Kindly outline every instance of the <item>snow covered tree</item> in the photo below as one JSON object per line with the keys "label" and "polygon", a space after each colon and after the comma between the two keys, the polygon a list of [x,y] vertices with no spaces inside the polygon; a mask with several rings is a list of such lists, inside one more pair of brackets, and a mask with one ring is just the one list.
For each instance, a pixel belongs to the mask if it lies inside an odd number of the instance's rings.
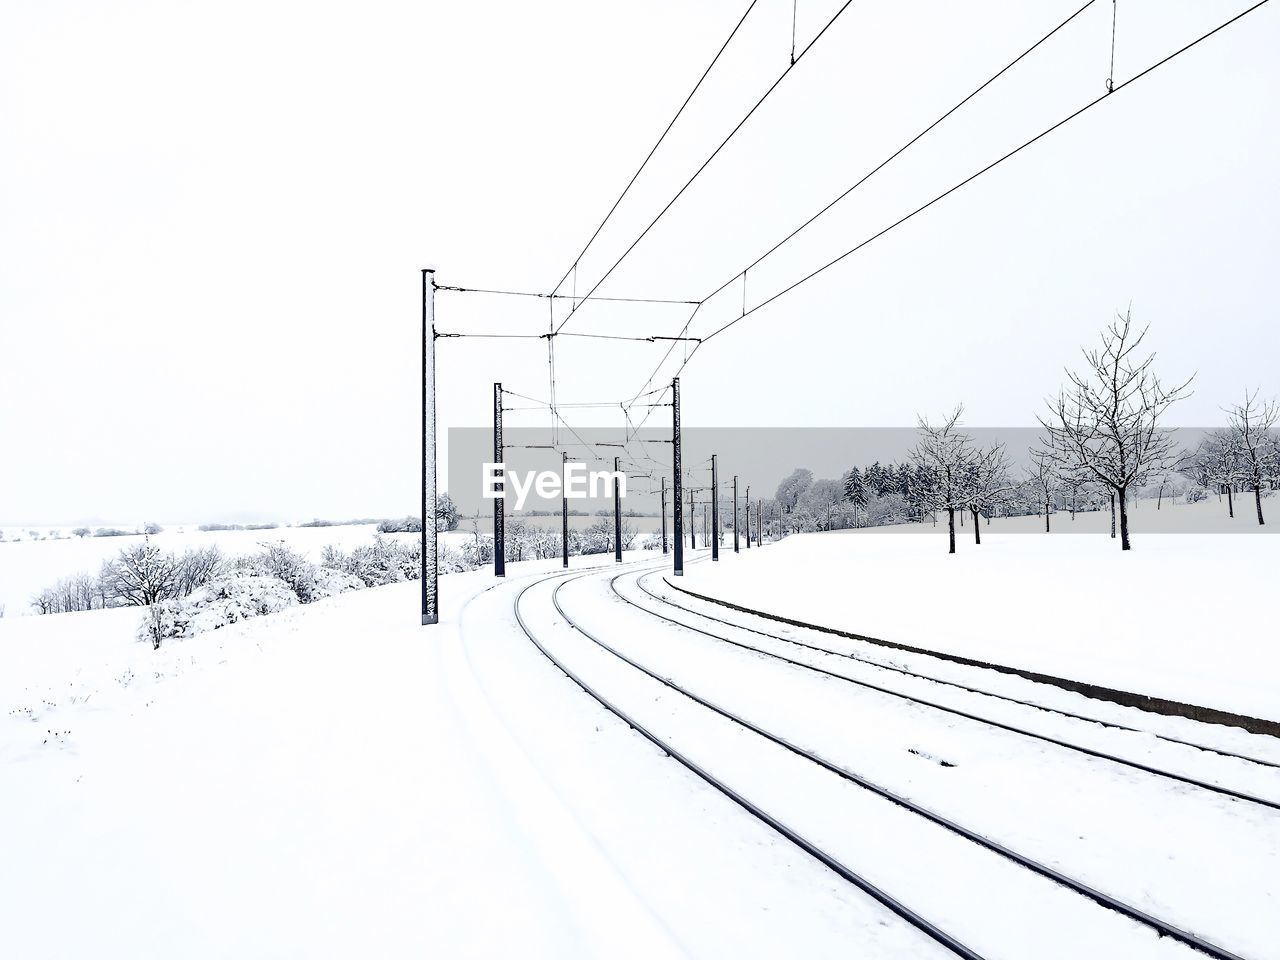
{"label": "snow covered tree", "polygon": [[122,606],[147,606],[176,595],[178,574],[177,565],[172,555],[164,553],[146,537],[142,543],[122,549],[117,557],[104,563],[98,578],[102,593],[110,604]]}
{"label": "snow covered tree", "polygon": [[459,511],[447,492],[438,495],[436,499],[436,520],[438,532],[453,531],[457,529],[460,523],[461,516]]}
{"label": "snow covered tree", "polygon": [[1043,448],[1032,448],[1030,452],[1031,463],[1027,471],[1027,480],[1039,504],[1044,507],[1045,533],[1050,533],[1050,515],[1052,498],[1059,486],[1061,480],[1058,470],[1058,459],[1052,450]]}
{"label": "snow covered tree", "polygon": [[1229,517],[1234,518],[1233,493],[1236,485],[1245,479],[1240,452],[1233,431],[1217,430],[1209,433],[1202,439],[1193,456],[1194,477],[1205,486],[1226,494]]}
{"label": "snow covered tree", "polygon": [[1280,474],[1280,444],[1273,430],[1280,418],[1280,407],[1274,399],[1259,403],[1256,390],[1251,394],[1247,393],[1243,402],[1228,409],[1230,435],[1240,478],[1253,488],[1258,524],[1264,525],[1261,490],[1264,483],[1274,483]]}
{"label": "snow covered tree", "polygon": [[843,493],[843,499],[857,508],[865,506],[867,501],[867,489],[861,471],[855,466],[844,474],[842,479]]}
{"label": "snow covered tree", "polygon": [[775,498],[785,511],[789,513],[794,509],[800,497],[813,482],[813,474],[811,470],[804,468],[797,468],[778,485]]}
{"label": "snow covered tree", "polygon": [[1172,404],[1186,395],[1191,379],[1166,388],[1152,369],[1154,353],[1139,361],[1134,357],[1146,334],[1146,328],[1134,335],[1129,312],[1113,321],[1103,333],[1101,349],[1083,350],[1086,366],[1084,373],[1067,372],[1070,386],[1049,402],[1051,413],[1040,422],[1051,434],[1051,448],[1063,469],[1086,471],[1108,488],[1119,504],[1121,550],[1131,550],[1126,496],[1131,485],[1171,462],[1176,448],[1171,432],[1160,427],[1160,420]]}
{"label": "snow covered tree", "polygon": [[975,545],[981,545],[979,516],[990,511],[994,506],[1008,498],[1016,490],[1016,484],[1010,476],[1008,463],[1002,443],[995,443],[983,450],[972,449],[966,471],[966,483],[968,490],[968,508],[973,522]]}
{"label": "snow covered tree", "polygon": [[955,554],[955,512],[967,508],[971,495],[969,476],[973,460],[972,442],[969,436],[960,431],[959,424],[964,407],[958,405],[953,413],[937,426],[922,417],[918,419],[921,438],[911,455],[917,466],[927,471],[933,482],[928,488],[916,490],[920,501],[927,509],[945,511],[948,517],[949,553]]}

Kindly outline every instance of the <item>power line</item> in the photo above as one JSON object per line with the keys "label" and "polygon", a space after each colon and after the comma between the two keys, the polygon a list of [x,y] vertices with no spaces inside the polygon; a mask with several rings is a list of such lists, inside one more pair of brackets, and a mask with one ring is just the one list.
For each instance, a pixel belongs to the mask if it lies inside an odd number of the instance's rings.
{"label": "power line", "polygon": [[752,0],[748,7],[671,120],[613,204],[562,278],[553,289],[553,295],[576,268],[582,258],[643,171],[679,118],[733,39],[759,0]]}
{"label": "power line", "polygon": [[853,0],[846,0],[812,40],[801,51],[742,118],[649,224],[577,304],[555,329],[557,333],[571,320],[581,306],[591,299],[599,288],[693,183],[737,133],[741,129],[813,47],[852,4]]}
{"label": "power line", "polygon": [[757,266],[869,180],[967,104],[1092,6],[1098,0],[1087,0],[1082,6],[951,107],[868,172],[741,270],[736,272],[712,292],[701,298],[702,302],[706,302],[721,292],[741,277],[744,281],[744,303],[743,310],[745,314],[745,275]]}
{"label": "power line", "polygon": [[[740,320],[747,315],[745,299],[746,275],[775,252],[904,153],[915,144],[1078,17],[1098,0],[1088,0],[1083,5],[914,136],[851,186],[842,192],[754,260],[700,300],[680,331],[683,338],[702,304],[714,297],[740,277],[743,281],[744,298]],[[674,343],[664,355],[647,379],[641,390],[648,386],[666,362],[674,347]],[[693,356],[686,356],[674,375],[678,376]],[[793,46],[794,42],[794,11],[793,7]]]}
{"label": "power line", "polygon": [[[488,288],[477,288],[452,285],[437,285],[436,289],[441,291],[476,294],[525,297],[543,299],[578,299],[570,294],[546,293]],[[609,297],[601,296],[593,298],[600,301],[658,304],[689,305],[695,304],[699,301],[672,299],[637,297]]]}
{"label": "power line", "polygon": [[1122,90],[1180,56],[1207,39],[1271,1],[1260,0],[1250,7],[1202,35],[1089,102],[966,178],[799,280],[784,288],[748,310],[741,316],[725,323],[704,337],[703,343],[708,342],[737,323],[839,263],[854,253],[898,227],[951,194],[959,190],[1022,151],[1088,111],[1110,97],[1112,93]]}

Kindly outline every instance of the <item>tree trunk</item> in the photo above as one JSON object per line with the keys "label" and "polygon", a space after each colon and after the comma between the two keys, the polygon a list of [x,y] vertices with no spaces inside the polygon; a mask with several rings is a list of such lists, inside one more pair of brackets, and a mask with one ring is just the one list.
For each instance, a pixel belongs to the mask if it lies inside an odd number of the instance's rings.
{"label": "tree trunk", "polygon": [[955,508],[949,507],[947,511],[948,515],[949,543],[949,553],[953,555],[956,551],[955,516]]}
{"label": "tree trunk", "polygon": [[1126,551],[1131,549],[1128,524],[1128,513],[1126,504],[1127,498],[1125,491],[1121,491],[1120,500],[1120,522],[1121,542],[1122,550]]}
{"label": "tree trunk", "polygon": [[1234,518],[1233,506],[1232,485],[1228,484],[1227,487],[1227,499],[1229,511],[1229,517]]}
{"label": "tree trunk", "polygon": [[1261,484],[1256,481],[1254,486],[1255,500],[1258,521],[1259,525],[1264,525],[1263,515],[1261,501]]}
{"label": "tree trunk", "polygon": [[1045,532],[1049,533],[1050,531],[1049,500],[1046,497],[1045,510]]}
{"label": "tree trunk", "polygon": [[981,545],[980,527],[979,518],[979,513],[977,509],[972,509],[973,526],[976,545]]}
{"label": "tree trunk", "polygon": [[1110,498],[1111,520],[1111,527],[1110,534],[1111,538],[1116,538],[1116,496],[1114,490],[1112,490]]}

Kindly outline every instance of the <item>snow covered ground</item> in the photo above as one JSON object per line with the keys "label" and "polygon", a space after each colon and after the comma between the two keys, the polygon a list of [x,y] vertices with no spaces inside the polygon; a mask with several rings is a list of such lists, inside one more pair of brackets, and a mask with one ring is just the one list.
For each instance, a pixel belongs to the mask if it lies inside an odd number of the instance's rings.
{"label": "snow covered ground", "polygon": [[[1280,957],[1280,912],[1270,880],[1280,867],[1280,813],[774,662],[665,620],[618,597],[657,609],[640,586],[683,599],[661,583],[662,557],[636,552],[622,568],[609,557],[575,558],[567,579],[556,561],[513,563],[504,582],[484,570],[443,579],[441,625],[419,626],[417,583],[353,592],[151,649],[133,640],[136,609],[0,620],[0,917],[6,954],[34,957],[414,956],[483,957],[943,957],[947,952],[650,745],[576,687],[531,644],[515,620],[514,605],[551,652],[651,729],[866,877],[989,958],[1182,957],[1191,951],[855,786],[673,692],[590,642],[587,629],[652,669],[867,778],[1103,891],[1251,958]],[[989,625],[1016,595],[1009,570],[1035,562],[1062,576],[1038,545],[1052,543],[1079,567],[1110,540],[991,534],[990,543],[947,559],[940,538],[807,535],[711,564],[691,553],[686,583],[723,591],[741,581],[751,603],[794,602],[824,574],[832,549],[859,573],[834,611],[874,609],[868,596],[898,597],[873,573],[897,569],[919,581],[933,575],[927,557],[979,565],[1006,587],[970,586]],[[1012,705],[982,702],[975,711],[1279,800],[1280,771]],[[1186,555],[1158,553],[1155,538],[1140,543],[1157,574],[1125,578],[1129,587],[1166,583]],[[1089,670],[1116,665],[1099,643]],[[1234,538],[1235,549],[1268,544],[1272,538]],[[950,690],[948,703],[973,704],[977,695]]]}
{"label": "snow covered ground", "polygon": [[[1036,536],[1005,533],[1002,523],[1023,524],[1024,519],[982,525],[983,545],[975,546],[967,529],[959,538],[958,554],[947,555],[945,527],[929,536],[858,532],[796,535],[766,549],[725,555],[723,563],[691,568],[683,584],[696,591],[756,609],[887,640],[1273,720],[1280,720],[1280,691],[1274,680],[1280,668],[1271,597],[1280,565],[1280,538],[1215,534],[1135,535],[1135,549],[1124,554],[1110,537],[1054,533]],[[1057,530],[1070,529],[1061,513],[1055,517]]]}
{"label": "snow covered ground", "polygon": [[512,764],[459,654],[459,612],[494,580],[476,572],[448,577],[442,628],[428,631],[418,624],[418,584],[361,591],[219,630],[153,653],[131,639],[136,609],[0,620],[0,922],[6,955],[31,957],[422,956],[664,956],[672,953],[660,927],[637,906],[609,866],[526,770]]}

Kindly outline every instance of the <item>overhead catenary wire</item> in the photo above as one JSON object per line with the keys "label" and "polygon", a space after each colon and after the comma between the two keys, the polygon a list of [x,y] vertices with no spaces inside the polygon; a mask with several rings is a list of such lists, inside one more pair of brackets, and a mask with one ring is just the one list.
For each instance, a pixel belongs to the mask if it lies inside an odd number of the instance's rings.
{"label": "overhead catenary wire", "polygon": [[852,5],[853,0],[845,0],[823,27],[780,74],[692,175],[600,278],[569,312],[556,328],[557,332],[563,328],[583,305],[591,299],[599,288],[697,179],[723,149],[743,127],[807,54],[827,33],[831,27]]}
{"label": "overhead catenary wire", "polygon": [[1266,4],[1271,0],[1259,0],[1251,6],[1191,41],[1080,107],[998,158],[843,253],[749,309],[741,316],[728,321],[704,336],[700,347],[749,316],[812,279],[967,185],[1108,99],[1113,94],[1130,86]]}
{"label": "overhead catenary wire", "polygon": [[777,242],[702,298],[700,302],[704,303],[724,290],[741,277],[743,281],[744,302],[743,310],[745,314],[745,296],[746,274],[807,228],[925,137],[1080,16],[1099,0],[1087,0],[1081,6],[980,84],[960,100],[899,147],[891,154]]}
{"label": "overhead catenary wire", "polygon": [[[490,288],[478,288],[453,285],[437,285],[436,289],[440,291],[505,296],[511,296],[557,300],[555,299],[572,300],[577,299],[573,294],[545,293],[530,291],[519,291]],[[698,301],[663,298],[611,296],[600,296],[592,298],[601,301],[669,305],[693,305]]]}
{"label": "overhead catenary wire", "polygon": [[[743,286],[743,299],[738,320],[743,319],[748,313],[746,302],[746,282],[748,273],[899,157],[957,112],[1092,6],[1098,0],[1087,0],[1084,4],[1059,23],[943,113],[877,165],[739,271],[702,298],[682,329],[682,335],[687,332],[701,305],[721,292],[741,276]],[[666,363],[672,351],[668,350],[646,380],[645,386],[651,383]],[[692,358],[692,353],[686,355],[673,376],[679,376]]]}
{"label": "overhead catenary wire", "polygon": [[575,289],[577,267],[591,246],[665,139],[734,38],[759,0],[752,0],[726,39],[699,78],[653,146],[575,259],[570,267],[553,289],[553,295],[558,291],[570,274],[574,275]]}

